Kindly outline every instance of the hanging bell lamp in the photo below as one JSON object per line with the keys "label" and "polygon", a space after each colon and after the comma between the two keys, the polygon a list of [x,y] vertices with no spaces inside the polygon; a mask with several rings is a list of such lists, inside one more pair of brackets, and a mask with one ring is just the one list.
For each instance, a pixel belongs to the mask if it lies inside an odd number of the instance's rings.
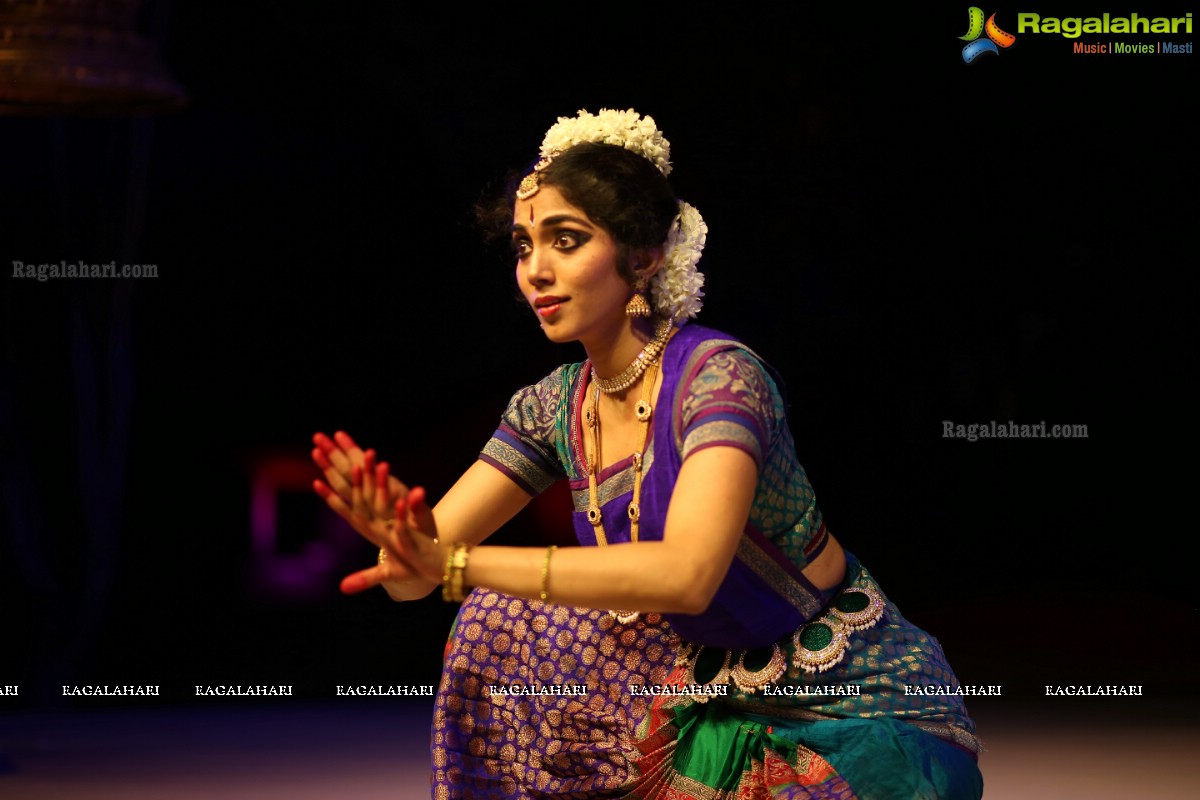
{"label": "hanging bell lamp", "polygon": [[135,30],[142,0],[0,0],[0,115],[33,116],[79,115],[100,116],[161,113],[181,109],[186,103],[186,93],[167,71],[156,48]]}

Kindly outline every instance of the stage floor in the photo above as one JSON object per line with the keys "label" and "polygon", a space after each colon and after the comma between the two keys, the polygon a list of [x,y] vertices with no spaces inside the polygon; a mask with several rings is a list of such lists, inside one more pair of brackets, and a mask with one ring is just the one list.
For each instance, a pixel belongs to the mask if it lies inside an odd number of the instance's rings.
{"label": "stage floor", "polygon": [[[8,800],[213,800],[314,800],[340,796],[364,800],[425,800],[428,796],[428,722],[431,704],[426,703],[307,705],[293,704],[275,708],[194,708],[73,712],[61,714],[11,713],[0,715],[0,796]],[[1200,796],[1200,725],[1139,719],[1126,722],[1068,716],[1054,720],[986,707],[982,700],[972,708],[987,749],[981,760],[988,800],[1191,800]]]}

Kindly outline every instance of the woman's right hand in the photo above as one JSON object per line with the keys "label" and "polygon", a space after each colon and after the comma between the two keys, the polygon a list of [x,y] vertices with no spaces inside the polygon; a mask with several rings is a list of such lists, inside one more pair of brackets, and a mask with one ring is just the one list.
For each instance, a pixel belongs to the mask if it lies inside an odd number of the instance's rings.
{"label": "woman's right hand", "polygon": [[[395,502],[408,496],[409,488],[390,474],[387,462],[376,462],[375,450],[363,450],[342,430],[330,437],[320,432],[314,433],[312,459],[324,475],[326,481],[314,480],[313,488],[332,510],[344,519],[363,537],[376,544],[371,524],[374,520],[389,524],[395,517]],[[398,552],[390,559],[386,558],[388,548],[384,547],[376,569],[380,571],[377,580],[394,600],[418,599],[427,595],[436,585],[406,567]]]}
{"label": "woman's right hand", "polygon": [[[386,462],[376,463],[376,452],[372,449],[363,450],[344,431],[337,431],[332,438],[321,432],[314,434],[313,441],[316,446],[312,452],[312,459],[325,476],[325,482],[314,481],[314,489],[328,502],[335,512],[352,522],[350,514],[356,510],[370,518],[386,519],[391,515],[393,501],[407,497],[408,487],[390,474]],[[335,497],[341,499],[341,503],[336,502]]]}

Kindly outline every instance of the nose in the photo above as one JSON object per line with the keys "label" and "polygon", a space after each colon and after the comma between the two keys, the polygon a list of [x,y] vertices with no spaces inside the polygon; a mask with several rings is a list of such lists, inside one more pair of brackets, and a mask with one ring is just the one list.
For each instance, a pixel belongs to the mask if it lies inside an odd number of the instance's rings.
{"label": "nose", "polygon": [[534,247],[524,260],[527,281],[533,286],[543,286],[553,282],[552,250],[542,247]]}

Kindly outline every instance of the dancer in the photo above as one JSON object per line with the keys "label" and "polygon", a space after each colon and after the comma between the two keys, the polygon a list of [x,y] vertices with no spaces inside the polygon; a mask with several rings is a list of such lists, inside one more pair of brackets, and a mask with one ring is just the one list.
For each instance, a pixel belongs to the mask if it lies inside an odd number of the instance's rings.
{"label": "dancer", "polygon": [[[696,269],[708,230],[698,212],[671,191],[669,145],[651,118],[627,110],[560,118],[545,136],[538,159],[504,201],[505,226],[514,246],[516,283],[549,340],[583,345],[586,361],[565,365],[515,395],[476,462],[433,507],[420,487],[409,489],[344,433],[316,435],[317,492],[379,550],[378,564],[343,579],[347,593],[382,585],[397,601],[422,597],[440,586],[445,600],[463,603],[449,641],[435,712],[432,745],[434,797],[831,798],[979,798],[982,790],[973,725],[959,696],[909,689],[958,685],[936,639],[905,620],[866,570],[830,533],[795,452],[778,375],[735,337],[690,322],[701,309],[703,276]],[[568,480],[574,502],[573,525],[580,547],[500,547],[480,544],[548,485]]]}

